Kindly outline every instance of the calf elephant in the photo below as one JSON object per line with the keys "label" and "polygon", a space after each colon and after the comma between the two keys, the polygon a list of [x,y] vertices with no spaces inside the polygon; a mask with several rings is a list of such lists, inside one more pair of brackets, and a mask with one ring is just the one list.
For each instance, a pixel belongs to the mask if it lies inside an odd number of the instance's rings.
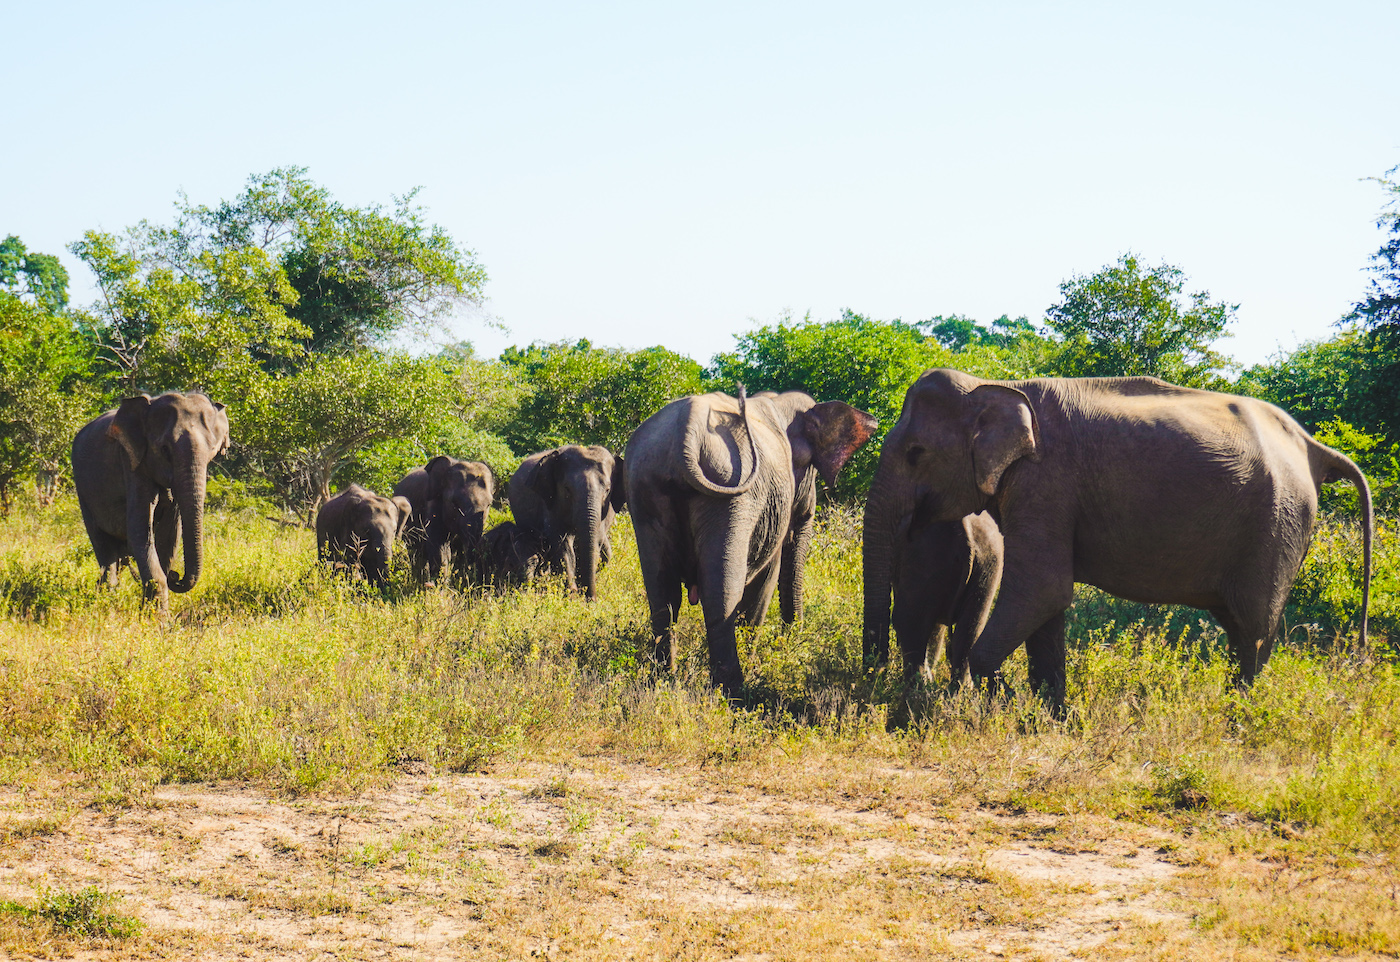
{"label": "calf elephant", "polygon": [[352,484],[321,506],[316,519],[318,557],[322,562],[340,565],[359,572],[373,585],[382,589],[386,584],[395,541],[402,535],[412,514],[412,507],[408,499],[401,496],[385,498],[356,484]]}
{"label": "calf elephant", "polygon": [[608,560],[610,552],[609,533],[615,514],[626,505],[626,489],[623,477],[623,462],[602,446],[568,445],[528,456],[511,477],[508,496],[515,524],[540,541],[544,559],[551,571],[564,573],[569,589],[581,588],[589,600],[596,598],[596,580],[599,567]]}
{"label": "calf elephant", "polygon": [[901,518],[916,510],[931,521],[949,521],[986,509],[997,518],[1005,543],[1002,591],[967,659],[974,678],[991,677],[1018,645],[1026,644],[1031,682],[1057,712],[1064,710],[1064,615],[1078,581],[1137,602],[1182,604],[1209,610],[1226,630],[1239,684],[1248,684],[1269,659],[1284,604],[1308,547],[1322,482],[1349,479],[1360,492],[1364,537],[1364,576],[1360,626],[1365,640],[1371,566],[1372,512],[1368,483],[1353,461],[1314,440],[1282,410],[1260,400],[1174,386],[1154,378],[1040,379],[1016,382],[986,381],[942,368],[925,372],[907,391],[901,416],[886,438],[867,506],[864,527],[864,645],[869,658],[887,643],[893,535]]}
{"label": "calf elephant", "polygon": [[494,497],[494,476],[486,464],[439,456],[407,474],[394,488],[394,496],[408,499],[412,509],[412,521],[405,531],[404,540],[416,573],[422,581],[436,581],[444,564],[451,558],[458,577],[469,581],[485,526],[485,521]]}
{"label": "calf elephant", "polygon": [[[224,406],[198,393],[172,393],[153,397],[143,394],[123,399],[118,408],[100,415],[77,432],[72,447],[74,478],[82,518],[101,572],[99,582],[115,587],[121,561],[134,558],[147,601],[155,600],[163,611],[168,607],[168,592],[189,592],[200,579],[204,562],[202,538],[208,463],[229,449],[229,422]],[[184,576],[170,571],[175,545],[183,527]]]}
{"label": "calf elephant", "polygon": [[712,682],[731,695],[743,686],[735,635],[736,623],[761,624],[776,586],[780,588],[782,617],[787,623],[801,617],[805,560],[812,532],[818,472],[829,486],[852,454],[868,439],[878,424],[873,417],[840,401],[816,402],[804,392],[764,393],[746,399],[741,389],[739,399],[719,393],[679,398],[648,419],[632,434],[626,449],[626,482],[655,642],[654,657],[669,668],[674,666],[673,626],[679,615],[683,588],[703,607]]}
{"label": "calf elephant", "polygon": [[[936,657],[947,636],[947,662],[955,684],[965,672],[968,652],[985,624],[993,605],[1002,574],[1003,540],[996,523],[985,511],[953,521],[923,523],[908,515],[897,526],[892,546],[892,579],[894,594],[892,622],[901,652],[906,689],[928,678],[927,658],[931,642]],[[888,652],[877,652],[878,661],[884,661]]]}
{"label": "calf elephant", "polygon": [[538,541],[531,533],[508,520],[494,527],[484,535],[480,557],[481,569],[480,576],[482,581],[500,588],[521,586],[529,583],[535,576],[542,562],[542,550]]}

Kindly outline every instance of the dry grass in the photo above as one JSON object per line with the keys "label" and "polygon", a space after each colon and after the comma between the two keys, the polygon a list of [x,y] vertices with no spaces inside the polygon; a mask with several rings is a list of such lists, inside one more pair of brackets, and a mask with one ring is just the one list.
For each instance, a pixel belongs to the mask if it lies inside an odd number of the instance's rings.
{"label": "dry grass", "polygon": [[[660,678],[640,659],[647,628],[639,574],[625,518],[596,604],[585,605],[550,585],[513,595],[412,590],[401,578],[385,597],[318,571],[309,533],[272,525],[252,513],[211,515],[207,577],[164,618],[140,609],[135,583],[102,594],[71,501],[48,514],[20,513],[0,524],[0,591],[10,615],[0,623],[0,892],[0,941],[15,957],[302,957],[317,951],[343,958],[894,958],[961,957],[1248,958],[1400,956],[1395,785],[1400,783],[1400,680],[1383,644],[1361,653],[1341,644],[1284,646],[1250,693],[1229,691],[1214,629],[1152,627],[1153,612],[1086,596],[1079,615],[1067,722],[1052,722],[1033,699],[928,698],[910,730],[886,730],[898,674],[859,670],[858,545],[851,515],[828,515],[811,562],[806,623],[746,632],[741,653],[751,682],[747,701],[730,705],[707,689],[698,612],[683,617],[679,674]],[[74,898],[90,888],[118,897],[101,910],[142,922],[140,932],[77,933],[37,911],[44,894]],[[1394,529],[1385,528],[1381,571],[1395,572]],[[1329,568],[1308,576],[1336,595],[1345,581]]]}

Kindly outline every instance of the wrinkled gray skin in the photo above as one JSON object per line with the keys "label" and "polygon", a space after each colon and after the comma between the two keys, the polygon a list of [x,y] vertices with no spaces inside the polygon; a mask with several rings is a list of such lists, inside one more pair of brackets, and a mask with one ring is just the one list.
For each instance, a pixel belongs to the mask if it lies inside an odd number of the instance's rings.
{"label": "wrinkled gray skin", "polygon": [[1316,442],[1281,409],[1255,399],[1173,386],[1153,378],[1069,379],[988,382],[948,369],[928,370],[908,389],[900,419],[887,436],[867,506],[864,530],[864,654],[872,661],[887,643],[894,534],[901,519],[915,510],[930,521],[952,520],[986,509],[998,520],[1006,550],[1001,590],[988,622],[968,655],[969,669],[977,680],[992,677],[1017,646],[1026,643],[1031,681],[1055,711],[1062,711],[1065,681],[1064,616],[1077,581],[1136,602],[1181,604],[1209,610],[1227,632],[1238,684],[1249,684],[1269,659],[1283,607],[1309,544],[1322,482],[1349,479],[1360,492],[1364,537],[1364,580],[1360,636],[1365,639],[1371,564],[1372,510],[1366,479],[1350,459]]}
{"label": "wrinkled gray skin", "polygon": [[626,483],[651,618],[655,660],[674,668],[673,625],[679,616],[683,591],[703,606],[712,682],[731,696],[742,687],[743,679],[734,630],[740,621],[756,626],[763,621],[775,587],[779,587],[782,617],[788,623],[802,617],[805,560],[812,533],[818,473],[831,486],[844,463],[874,432],[876,420],[838,400],[819,404],[803,392],[761,393],[746,402],[720,393],[682,398],[667,405],[636,429],[626,448]]}
{"label": "wrinkled gray skin", "polygon": [[480,575],[482,582],[501,588],[522,586],[532,581],[543,562],[541,546],[533,535],[511,522],[506,521],[494,527],[484,535],[481,556],[482,567]]}
{"label": "wrinkled gray skin", "polygon": [[472,579],[487,515],[494,496],[494,476],[487,465],[438,455],[421,468],[413,470],[394,487],[394,495],[406,498],[412,507],[412,519],[403,537],[417,577],[424,582],[435,582],[450,558],[458,577],[466,582]]}
{"label": "wrinkled gray skin", "polygon": [[[101,572],[98,583],[116,586],[120,562],[129,557],[135,560],[146,600],[168,608],[168,591],[189,592],[199,580],[203,566],[203,517],[209,460],[228,451],[229,424],[225,406],[196,393],[172,393],[153,397],[143,394],[123,399],[118,408],[100,415],[77,432],[72,447],[74,478],[82,517]],[[177,576],[170,570],[175,544],[183,527],[185,576]]]}
{"label": "wrinkled gray skin", "polygon": [[603,447],[570,445],[530,455],[511,477],[508,496],[515,524],[539,541],[549,570],[564,574],[569,590],[581,589],[589,600],[595,600],[597,572],[610,556],[609,533],[615,514],[626,505],[626,490],[623,481],[623,461]]}
{"label": "wrinkled gray skin", "polygon": [[[906,516],[897,526],[892,546],[892,573],[894,596],[892,622],[901,652],[906,689],[929,680],[927,658],[931,646],[935,659],[947,640],[947,659],[952,680],[959,681],[965,672],[968,653],[990,614],[1002,576],[1003,536],[991,516],[984,512],[949,522],[916,523],[914,516]],[[888,652],[881,652],[879,660],[884,661]]]}
{"label": "wrinkled gray skin", "polygon": [[412,515],[411,503],[404,497],[385,498],[356,484],[352,484],[321,506],[316,519],[318,557],[322,562],[357,570],[373,585],[382,589],[385,585],[395,542],[403,533]]}

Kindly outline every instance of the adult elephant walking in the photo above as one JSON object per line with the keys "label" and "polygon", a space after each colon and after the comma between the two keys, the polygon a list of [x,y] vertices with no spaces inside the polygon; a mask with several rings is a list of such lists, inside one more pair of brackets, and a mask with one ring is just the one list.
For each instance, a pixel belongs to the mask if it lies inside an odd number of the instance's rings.
{"label": "adult elephant walking", "polygon": [[412,508],[412,521],[404,533],[404,540],[416,573],[423,581],[436,581],[449,556],[460,579],[468,580],[473,576],[487,517],[494,495],[494,477],[489,467],[481,462],[463,461],[446,456],[436,456],[422,468],[414,469],[395,486],[393,496],[406,498]]}
{"label": "adult elephant walking", "polygon": [[877,658],[888,638],[892,534],[900,519],[912,512],[931,521],[952,520],[987,508],[998,519],[1006,550],[999,600],[967,659],[974,678],[991,677],[1020,643],[1026,643],[1031,681],[1057,712],[1063,710],[1065,675],[1064,616],[1077,581],[1136,602],[1182,604],[1209,610],[1226,630],[1239,684],[1250,683],[1270,656],[1283,607],[1309,545],[1321,483],[1349,479],[1360,492],[1364,533],[1364,581],[1360,625],[1365,640],[1371,564],[1372,510],[1366,479],[1352,461],[1315,441],[1281,409],[1254,399],[1174,386],[1154,378],[1040,379],[1017,382],[983,381],[955,370],[928,370],[908,389],[900,419],[886,438],[867,506],[864,529],[864,645],[867,658]]}
{"label": "adult elephant walking", "polygon": [[516,525],[540,544],[544,561],[554,573],[564,572],[569,589],[581,588],[589,600],[597,598],[596,573],[610,556],[610,529],[615,516],[627,503],[622,460],[601,446],[569,445],[529,455],[514,473],[510,481],[508,497]]}
{"label": "adult elephant walking", "polygon": [[[154,397],[144,394],[125,398],[116,409],[104,413],[79,430],[72,445],[74,480],[82,517],[100,569],[99,583],[116,586],[120,562],[129,557],[135,560],[147,601],[155,600],[163,611],[168,607],[168,591],[189,592],[197,583],[203,570],[203,518],[209,461],[229,449],[229,424],[225,406],[197,393],[171,393]],[[175,545],[183,527],[185,573],[181,577],[170,571]]]}
{"label": "adult elephant walking", "polygon": [[746,399],[741,388],[738,399],[719,393],[679,398],[648,419],[632,435],[625,450],[627,486],[655,642],[654,658],[668,667],[674,667],[673,626],[679,615],[683,589],[703,607],[712,682],[730,695],[744,684],[735,639],[736,623],[761,624],[777,585],[784,622],[796,621],[802,614],[804,570],[814,517],[817,473],[830,486],[849,457],[870,437],[878,424],[872,416],[837,400],[819,403],[803,392],[763,393]]}

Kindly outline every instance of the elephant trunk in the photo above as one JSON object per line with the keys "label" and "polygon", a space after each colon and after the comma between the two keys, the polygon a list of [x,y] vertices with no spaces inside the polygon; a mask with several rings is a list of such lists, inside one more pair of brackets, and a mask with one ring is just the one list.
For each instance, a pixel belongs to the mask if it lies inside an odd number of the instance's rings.
{"label": "elephant trunk", "polygon": [[207,480],[207,459],[191,444],[186,444],[183,451],[186,455],[175,476],[174,493],[180,512],[185,570],[183,576],[171,581],[168,586],[171,592],[184,593],[193,589],[201,576],[203,563],[203,525]]}
{"label": "elephant trunk", "polygon": [[864,663],[867,667],[886,663],[888,659],[892,585],[892,558],[894,531],[900,519],[912,509],[907,497],[900,493],[898,484],[883,469],[878,471],[868,497],[863,524],[863,578],[864,606],[862,647]]}
{"label": "elephant trunk", "polygon": [[600,531],[605,498],[596,485],[590,485],[586,497],[579,501],[575,509],[575,551],[578,582],[588,600],[596,600],[596,580],[599,557]]}

